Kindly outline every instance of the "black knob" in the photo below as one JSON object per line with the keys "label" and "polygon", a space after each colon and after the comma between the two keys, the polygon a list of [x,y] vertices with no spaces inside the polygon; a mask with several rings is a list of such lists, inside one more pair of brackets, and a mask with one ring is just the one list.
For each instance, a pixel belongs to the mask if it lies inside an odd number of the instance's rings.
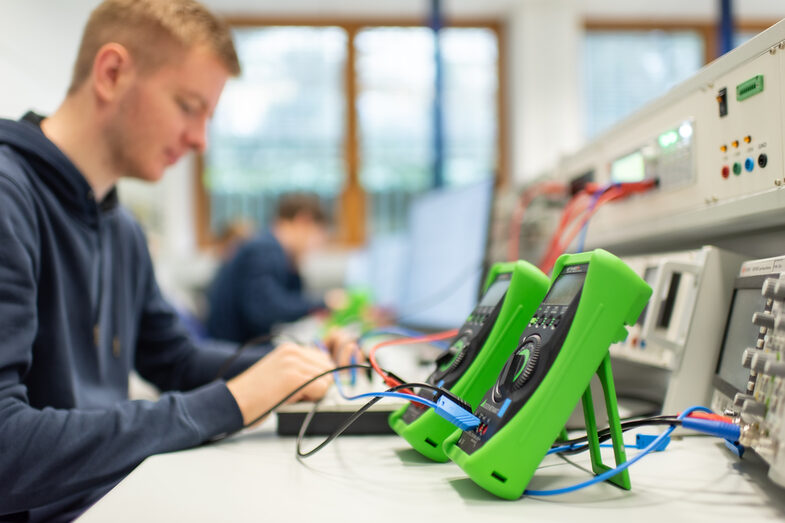
{"label": "black knob", "polygon": [[539,349],[540,341],[539,337],[533,336],[529,338],[515,351],[510,369],[513,390],[518,390],[526,384],[533,374],[536,368],[539,355]]}

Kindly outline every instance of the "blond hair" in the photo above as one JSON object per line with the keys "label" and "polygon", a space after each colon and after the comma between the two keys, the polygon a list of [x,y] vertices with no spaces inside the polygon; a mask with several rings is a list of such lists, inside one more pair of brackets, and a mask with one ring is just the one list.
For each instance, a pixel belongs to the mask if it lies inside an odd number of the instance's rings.
{"label": "blond hair", "polygon": [[112,42],[121,44],[126,48],[142,71],[149,72],[176,58],[178,51],[186,51],[196,46],[206,45],[222,63],[232,76],[240,75],[240,66],[229,28],[202,5],[192,0],[104,0],[92,13],[85,27],[74,68],[69,94],[77,91],[90,75],[96,54],[103,45]]}

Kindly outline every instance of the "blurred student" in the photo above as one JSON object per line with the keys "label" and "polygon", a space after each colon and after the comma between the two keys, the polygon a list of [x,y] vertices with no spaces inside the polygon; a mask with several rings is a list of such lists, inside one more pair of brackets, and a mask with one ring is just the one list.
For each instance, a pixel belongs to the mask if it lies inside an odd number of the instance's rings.
{"label": "blurred student", "polygon": [[[304,292],[299,267],[306,256],[323,245],[327,237],[328,220],[317,196],[305,193],[293,193],[280,197],[274,222],[270,228],[238,247],[233,256],[220,267],[208,292],[208,307],[207,332],[209,337],[241,343],[258,336],[269,334],[274,325],[298,320],[308,314],[328,306],[324,300],[309,298]],[[333,308],[340,306],[340,292],[328,292],[327,298]]]}

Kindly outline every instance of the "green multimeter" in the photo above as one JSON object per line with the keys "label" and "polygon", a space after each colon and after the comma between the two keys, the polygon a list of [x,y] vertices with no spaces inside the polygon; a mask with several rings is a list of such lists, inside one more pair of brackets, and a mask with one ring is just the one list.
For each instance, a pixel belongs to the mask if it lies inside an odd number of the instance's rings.
{"label": "green multimeter", "polygon": [[[427,379],[428,383],[447,389],[475,408],[485,391],[492,385],[511,349],[516,344],[518,337],[548,289],[549,278],[533,265],[523,261],[493,264],[486,280],[483,296],[451,342],[450,346],[435,362],[436,367]],[[455,430],[455,426],[431,410],[413,402],[390,415],[389,422],[393,430],[403,437],[419,452],[432,460],[443,462],[449,461],[442,448],[443,441]],[[431,390],[420,389],[416,393],[425,398],[433,400],[436,393]]]}
{"label": "green multimeter", "polygon": [[445,441],[444,450],[477,484],[501,498],[515,499],[521,496],[530,480],[590,383],[591,378],[606,358],[610,345],[627,337],[625,326],[636,322],[652,291],[646,282],[620,260],[608,252],[599,249],[591,252],[562,256],[557,260],[550,289],[523,332],[515,350],[510,354],[495,382],[487,391],[474,414],[480,418],[480,425],[469,431],[456,430]]}

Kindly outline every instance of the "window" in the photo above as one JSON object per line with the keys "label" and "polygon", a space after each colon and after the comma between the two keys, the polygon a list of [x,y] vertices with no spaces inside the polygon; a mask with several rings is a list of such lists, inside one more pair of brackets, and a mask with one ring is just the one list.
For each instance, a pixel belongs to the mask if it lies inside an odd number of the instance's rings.
{"label": "window", "polygon": [[704,64],[705,48],[702,35],[697,31],[679,31],[643,30],[615,31],[591,30],[584,37],[584,78],[586,102],[586,136],[592,138],[650,101],[664,94],[667,90],[690,77]]}
{"label": "window", "polygon": [[[658,26],[645,22],[601,22],[591,21],[586,24],[583,46],[583,68],[585,120],[585,134],[588,139],[593,138],[650,101],[664,94],[672,87],[692,76],[701,67],[717,56],[718,38],[717,29],[714,23],[685,24],[664,22]],[[733,45],[737,46],[769,27],[771,23],[738,23]]]}
{"label": "window", "polygon": [[313,191],[320,195],[329,209],[340,191],[344,178],[342,147],[344,132],[344,97],[343,74],[346,57],[346,32],[338,27],[272,27],[235,30],[235,41],[243,67],[242,77],[228,82],[215,113],[210,129],[209,147],[205,161],[204,183],[210,198],[210,229],[218,234],[231,222],[242,217],[264,225],[271,219],[278,194],[295,191]]}
{"label": "window", "polygon": [[[411,196],[433,187],[433,160],[434,36],[430,28],[418,26],[380,26],[368,24],[336,24],[332,26],[256,26],[235,28],[235,39],[243,70],[241,78],[229,80],[209,129],[210,144],[203,162],[202,197],[209,211],[205,226],[214,237],[236,219],[249,218],[262,227],[270,221],[278,195],[303,189],[318,192],[328,208],[357,217],[368,232],[390,232],[404,228]],[[451,186],[473,183],[498,174],[500,156],[498,31],[492,27],[447,27],[440,32],[444,79],[444,182]],[[345,196],[358,190],[362,201]],[[336,223],[345,227],[347,220],[335,215]]]}
{"label": "window", "polygon": [[[412,196],[433,186],[433,155],[434,39],[431,30],[422,27],[408,28],[365,28],[357,36],[358,117],[360,133],[361,183],[369,197],[371,213],[369,225],[374,232],[386,232],[402,228],[407,214],[408,203]],[[495,33],[487,29],[447,28],[440,35],[445,78],[444,108],[444,180],[446,186],[460,186],[492,177],[496,167],[497,115],[497,54]]]}

